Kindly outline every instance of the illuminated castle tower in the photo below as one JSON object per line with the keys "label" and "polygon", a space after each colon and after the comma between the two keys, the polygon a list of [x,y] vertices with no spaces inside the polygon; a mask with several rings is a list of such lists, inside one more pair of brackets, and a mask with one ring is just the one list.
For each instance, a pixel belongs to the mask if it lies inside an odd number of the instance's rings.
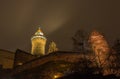
{"label": "illuminated castle tower", "polygon": [[44,37],[44,35],[40,28],[39,28],[32,38],[31,39],[32,45],[31,54],[39,56],[45,55],[45,49],[46,41],[46,37]]}

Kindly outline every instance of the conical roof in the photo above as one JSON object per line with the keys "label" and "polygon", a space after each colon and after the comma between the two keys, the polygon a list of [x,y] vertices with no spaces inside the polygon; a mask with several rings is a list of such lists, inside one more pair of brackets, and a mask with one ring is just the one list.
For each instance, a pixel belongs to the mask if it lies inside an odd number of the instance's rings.
{"label": "conical roof", "polygon": [[40,27],[39,27],[37,31],[35,33],[36,36],[40,36],[38,35],[43,36],[44,35]]}
{"label": "conical roof", "polygon": [[35,38],[41,38],[46,39],[44,36],[44,34],[41,29],[40,26],[37,31],[36,31],[34,35],[31,39],[31,40]]}

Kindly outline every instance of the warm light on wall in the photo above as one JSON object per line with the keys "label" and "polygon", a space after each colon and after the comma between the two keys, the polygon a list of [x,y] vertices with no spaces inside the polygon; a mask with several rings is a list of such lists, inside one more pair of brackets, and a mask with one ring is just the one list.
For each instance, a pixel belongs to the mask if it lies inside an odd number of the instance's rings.
{"label": "warm light on wall", "polygon": [[54,75],[54,77],[55,79],[59,77],[58,75]]}
{"label": "warm light on wall", "polygon": [[21,62],[19,62],[18,65],[23,65],[23,63]]}
{"label": "warm light on wall", "polygon": [[56,79],[62,76],[62,74],[60,73],[58,73],[54,75],[54,79]]}

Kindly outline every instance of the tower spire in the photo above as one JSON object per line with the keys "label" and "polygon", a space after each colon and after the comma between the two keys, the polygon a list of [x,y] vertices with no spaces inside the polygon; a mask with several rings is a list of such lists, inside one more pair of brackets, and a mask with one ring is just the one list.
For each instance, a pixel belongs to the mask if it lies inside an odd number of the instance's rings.
{"label": "tower spire", "polygon": [[40,27],[38,27],[38,29],[35,33],[36,36],[40,36],[38,35],[43,36],[44,35]]}
{"label": "tower spire", "polygon": [[42,28],[39,26],[38,29],[39,30]]}
{"label": "tower spire", "polygon": [[42,32],[40,27],[39,26],[37,31],[39,32]]}
{"label": "tower spire", "polygon": [[38,25],[38,31],[41,31],[41,27],[42,26]]}

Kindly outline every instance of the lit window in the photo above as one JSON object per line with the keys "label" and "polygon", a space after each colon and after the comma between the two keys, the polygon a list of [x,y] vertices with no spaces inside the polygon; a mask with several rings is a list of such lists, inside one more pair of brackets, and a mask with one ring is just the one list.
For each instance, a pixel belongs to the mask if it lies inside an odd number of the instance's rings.
{"label": "lit window", "polygon": [[18,65],[23,65],[23,63],[19,62]]}

